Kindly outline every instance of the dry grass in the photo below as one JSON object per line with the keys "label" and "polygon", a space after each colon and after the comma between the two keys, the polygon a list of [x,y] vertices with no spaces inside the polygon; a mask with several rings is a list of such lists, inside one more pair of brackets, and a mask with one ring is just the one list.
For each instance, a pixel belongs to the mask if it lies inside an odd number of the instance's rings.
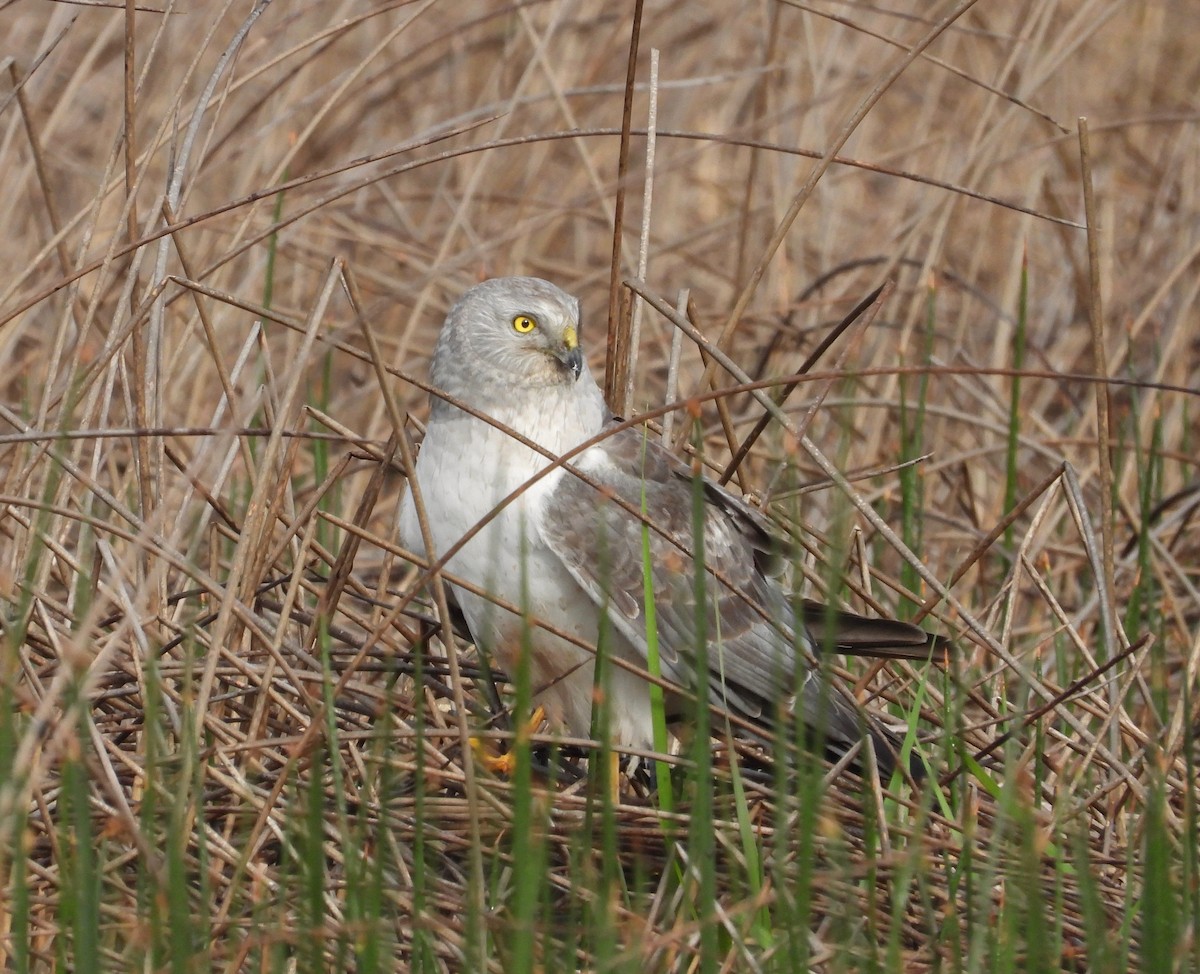
{"label": "dry grass", "polygon": [[[420,573],[394,542],[403,475],[376,369],[386,367],[418,441],[426,362],[444,310],[474,280],[505,272],[543,275],[583,298],[593,368],[602,369],[620,124],[632,4],[300,3],[171,6],[166,13],[26,1],[0,6],[7,86],[0,90],[0,342],[5,370],[0,438],[0,829],[0,955],[18,970],[175,966],[368,970],[367,941],[414,967],[510,969],[514,816],[543,814],[505,782],[466,780],[452,700],[463,692],[483,724],[491,683],[464,642],[456,680],[414,585]],[[855,956],[944,970],[1095,968],[1145,925],[1146,870],[1182,895],[1175,969],[1196,970],[1195,730],[1200,596],[1196,414],[1200,411],[1199,26],[1188,4],[1079,0],[970,8],[882,93],[813,191],[754,289],[746,286],[795,196],[871,90],[952,5],[817,3],[648,4],[632,125],[645,128],[650,48],[662,52],[646,281],[668,303],[690,288],[696,325],[714,342],[744,294],[726,350],[751,377],[789,377],[836,321],[885,278],[897,286],[876,318],[821,359],[785,407],[954,596],[948,601],[836,489],[796,492],[827,480],[810,455],[773,423],[737,472],[787,526],[805,522],[810,584],[850,583],[850,601],[913,614],[920,603],[963,650],[952,681],[904,665],[852,673],[864,698],[879,692],[901,714],[922,705],[933,759],[949,770],[1007,734],[983,765],[897,802],[836,776],[817,807],[773,780],[764,754],[739,799],[727,761],[716,767],[716,909],[724,969],[856,969]],[[563,926],[537,929],[540,963],[592,966],[608,937],[612,969],[681,970],[709,962],[683,842],[663,837],[666,814],[638,795],[598,820],[583,780],[546,789],[544,906]],[[647,309],[636,372],[636,409],[663,403],[672,325]],[[744,392],[705,406],[706,455],[720,466],[763,413]],[[634,136],[629,160],[622,276],[636,276],[646,139]],[[1089,118],[1099,248],[1089,265],[1076,119]],[[761,926],[790,915],[793,883],[812,888],[790,940]],[[1049,956],[1029,958],[1039,912],[1061,923]],[[680,395],[703,391],[700,354],[684,347]],[[988,954],[987,927],[1019,924],[1008,959]],[[1108,392],[1111,473],[1104,469],[1095,395]],[[747,822],[768,882],[747,884]],[[1102,296],[1102,357],[1089,327],[1093,289]],[[579,840],[620,854],[619,878]],[[1005,511],[1029,497],[1006,534]]]}

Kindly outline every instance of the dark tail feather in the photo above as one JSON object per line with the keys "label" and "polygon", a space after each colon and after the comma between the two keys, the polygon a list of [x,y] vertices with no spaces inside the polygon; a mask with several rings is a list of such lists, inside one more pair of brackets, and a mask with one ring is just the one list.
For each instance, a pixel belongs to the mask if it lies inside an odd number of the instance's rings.
{"label": "dark tail feather", "polygon": [[869,618],[809,600],[803,600],[800,605],[801,623],[818,652],[828,649],[850,655],[947,663],[953,644],[944,637],[929,633],[915,625],[889,619]]}

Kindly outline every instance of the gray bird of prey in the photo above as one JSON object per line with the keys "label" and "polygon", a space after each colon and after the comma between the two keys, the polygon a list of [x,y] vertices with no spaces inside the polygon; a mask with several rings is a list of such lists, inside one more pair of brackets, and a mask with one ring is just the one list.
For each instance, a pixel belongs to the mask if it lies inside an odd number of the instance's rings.
{"label": "gray bird of prey", "polygon": [[[693,551],[693,473],[644,429],[623,428],[575,456],[531,485],[458,550],[445,565],[447,572],[528,613],[526,618],[456,584],[451,588],[474,640],[515,676],[525,651],[535,698],[552,725],[573,736],[587,737],[592,725],[594,654],[546,628],[529,625],[531,617],[594,647],[605,614],[610,652],[644,672],[648,657],[644,573],[651,575],[662,676],[693,693],[707,687],[710,702],[765,727],[784,702],[836,752],[869,739],[885,781],[896,765],[896,738],[811,665],[810,656],[825,651],[925,660],[943,653],[946,641],[907,623],[867,618],[787,596],[771,573],[779,547],[762,515],[711,481],[703,482],[703,550],[708,594],[704,629],[707,652],[699,655]],[[579,339],[579,301],[543,279],[510,277],[488,280],[468,290],[450,311],[440,334],[430,371],[433,386],[559,457],[609,428],[618,426],[589,370]],[[400,528],[403,545],[435,561],[506,498],[553,462],[503,430],[434,395],[415,469],[435,551],[426,554],[411,492],[404,500]],[[644,750],[653,748],[652,714],[647,680],[619,666],[611,667],[609,728],[614,745]],[[668,718],[683,718],[688,711],[682,697],[667,696]],[[648,522],[649,560],[643,558],[643,525]],[[707,672],[697,674],[698,656],[707,660]]]}

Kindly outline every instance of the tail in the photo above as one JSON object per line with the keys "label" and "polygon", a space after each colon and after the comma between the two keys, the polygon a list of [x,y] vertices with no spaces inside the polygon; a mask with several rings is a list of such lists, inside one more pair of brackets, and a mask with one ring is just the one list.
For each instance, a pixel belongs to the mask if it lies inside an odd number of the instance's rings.
{"label": "tail", "polygon": [[818,653],[830,650],[848,655],[890,659],[904,659],[935,662],[944,665],[948,662],[954,644],[945,637],[932,634],[912,624],[890,619],[870,618],[805,599],[799,603],[800,623]]}

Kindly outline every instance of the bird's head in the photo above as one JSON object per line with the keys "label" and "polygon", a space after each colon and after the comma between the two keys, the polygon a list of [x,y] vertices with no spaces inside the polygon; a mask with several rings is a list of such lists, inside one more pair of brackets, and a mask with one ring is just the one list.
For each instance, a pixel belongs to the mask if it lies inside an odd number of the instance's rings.
{"label": "bird's head", "polygon": [[432,382],[442,390],[470,401],[479,384],[534,388],[575,384],[587,367],[579,342],[579,301],[545,280],[525,276],[489,279],[467,291],[451,310],[439,338],[432,366]]}

